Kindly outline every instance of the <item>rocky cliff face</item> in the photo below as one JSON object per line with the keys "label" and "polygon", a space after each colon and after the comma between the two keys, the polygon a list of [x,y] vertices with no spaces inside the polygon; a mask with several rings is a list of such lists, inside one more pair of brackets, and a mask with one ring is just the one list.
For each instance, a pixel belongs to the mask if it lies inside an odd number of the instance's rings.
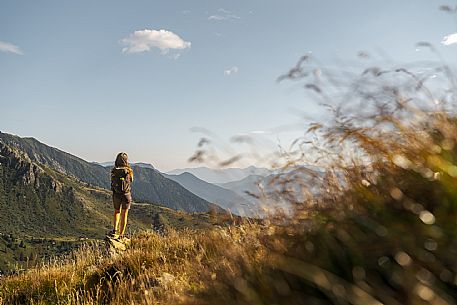
{"label": "rocky cliff face", "polygon": [[0,141],[0,165],[5,168],[7,168],[15,174],[11,177],[8,178],[14,183],[19,183],[25,186],[32,186],[37,191],[41,189],[51,190],[56,193],[61,191],[62,187],[60,183],[45,173],[45,172],[39,165],[35,163],[24,153],[17,149],[12,148]]}
{"label": "rocky cliff face", "polygon": [[[67,178],[43,165],[36,163],[25,153],[17,148],[6,145],[0,138],[0,210],[0,233],[7,233],[48,235],[76,235],[81,234],[86,221],[96,223],[91,208],[84,199],[84,193],[81,189],[79,192],[71,182],[71,178]],[[103,200],[109,204],[109,199],[106,195]],[[99,227],[103,222],[98,219]]]}

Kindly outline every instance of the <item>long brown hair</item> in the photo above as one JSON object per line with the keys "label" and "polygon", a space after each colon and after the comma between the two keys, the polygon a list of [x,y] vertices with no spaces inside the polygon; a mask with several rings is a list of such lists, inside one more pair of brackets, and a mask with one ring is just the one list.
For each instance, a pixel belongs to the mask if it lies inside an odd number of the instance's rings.
{"label": "long brown hair", "polygon": [[128,157],[127,153],[123,152],[120,152],[117,156],[115,162],[115,166],[118,167],[130,167],[129,163],[128,162]]}

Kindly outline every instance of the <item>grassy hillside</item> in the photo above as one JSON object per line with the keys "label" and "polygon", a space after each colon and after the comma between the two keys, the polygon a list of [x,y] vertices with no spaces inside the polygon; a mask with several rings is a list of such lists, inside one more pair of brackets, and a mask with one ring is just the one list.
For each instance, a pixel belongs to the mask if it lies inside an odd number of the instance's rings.
{"label": "grassy hillside", "polygon": [[[67,252],[80,246],[82,241],[102,239],[111,228],[112,216],[113,211],[111,193],[107,190],[82,183],[77,179],[32,161],[26,154],[16,147],[12,147],[0,142],[0,205],[2,209],[0,216],[0,272],[4,273],[34,265],[44,259]],[[147,203],[149,204],[134,204],[131,210],[127,231],[134,232],[145,229],[153,229],[155,224],[161,228],[199,228],[207,226],[209,222],[205,216],[197,214],[192,215]]]}
{"label": "grassy hillside", "polygon": [[[20,232],[18,233],[0,233],[0,276],[6,274],[20,272],[39,265],[49,260],[59,257],[63,257],[85,245],[89,242],[101,242],[110,227],[108,220],[110,213],[105,215],[107,220],[106,227],[99,231],[93,231],[92,227],[90,231],[93,235],[92,236],[85,231],[77,230],[65,233],[59,232],[55,235],[51,234],[46,235]],[[225,222],[216,222],[211,215],[204,213],[189,214],[184,212],[149,204],[140,204],[133,204],[130,212],[127,232],[131,235],[141,231],[150,230],[161,233],[165,233],[171,230],[181,230],[192,229],[197,230],[208,229],[216,225],[225,224]]]}
{"label": "grassy hillside", "polygon": [[101,189],[95,189],[80,185],[78,181],[32,161],[28,156],[18,149],[4,144],[0,142],[0,203],[4,207],[0,217],[0,232],[26,235],[51,236],[76,236],[83,234],[93,237],[96,232],[101,232],[109,220],[106,216],[109,206],[109,197],[107,192]]}

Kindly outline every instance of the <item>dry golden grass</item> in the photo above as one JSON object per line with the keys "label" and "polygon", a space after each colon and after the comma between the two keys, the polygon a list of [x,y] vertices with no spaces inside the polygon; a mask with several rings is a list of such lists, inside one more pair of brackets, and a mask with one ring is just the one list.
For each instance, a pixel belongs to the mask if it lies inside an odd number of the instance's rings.
{"label": "dry golden grass", "polygon": [[[249,257],[253,246],[258,245],[259,226],[246,224],[235,227],[213,229],[205,232],[197,231],[171,231],[165,236],[151,232],[142,232],[132,238],[132,246],[122,253],[110,254],[104,250],[102,244],[90,244],[74,253],[71,257],[54,261],[37,268],[29,270],[22,274],[3,278],[0,282],[0,290],[1,304],[168,304],[200,302],[198,296],[204,296],[211,282],[217,282],[218,274],[224,269],[224,277],[241,276],[231,261],[240,256]],[[261,258],[260,252],[255,254]]]}
{"label": "dry golden grass", "polygon": [[0,295],[4,304],[88,304],[108,302],[114,304],[124,304],[139,303],[150,304],[174,299],[181,295],[182,290],[189,291],[199,288],[195,278],[201,267],[202,252],[193,236],[197,233],[185,232],[179,233],[173,232],[165,237],[154,233],[143,233],[134,237],[132,241],[133,246],[121,254],[110,255],[103,248],[103,244],[93,244],[79,250],[69,258],[44,265],[40,268],[32,269],[21,275],[5,278],[0,283]]}

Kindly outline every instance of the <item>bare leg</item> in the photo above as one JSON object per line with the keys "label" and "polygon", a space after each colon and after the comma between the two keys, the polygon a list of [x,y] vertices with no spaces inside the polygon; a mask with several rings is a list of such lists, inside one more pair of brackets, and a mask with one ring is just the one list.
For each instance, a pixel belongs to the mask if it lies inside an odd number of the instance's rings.
{"label": "bare leg", "polygon": [[121,213],[120,222],[120,236],[122,236],[124,235],[127,223],[128,211],[130,210],[126,209],[122,209]]}
{"label": "bare leg", "polygon": [[120,210],[116,210],[114,211],[113,224],[113,229],[115,233],[118,231],[120,216],[121,211]]}

